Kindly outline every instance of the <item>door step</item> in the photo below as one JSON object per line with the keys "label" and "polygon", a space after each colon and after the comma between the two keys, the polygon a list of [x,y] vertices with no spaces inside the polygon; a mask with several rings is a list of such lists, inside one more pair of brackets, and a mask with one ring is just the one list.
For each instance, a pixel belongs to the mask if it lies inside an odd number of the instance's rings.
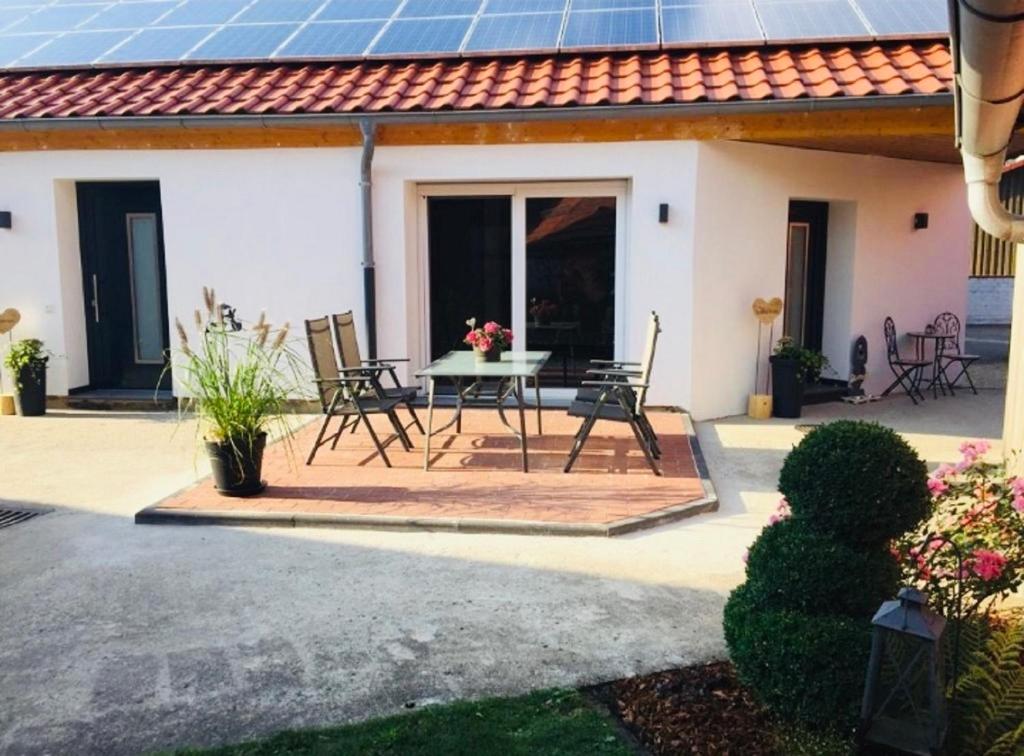
{"label": "door step", "polygon": [[157,412],[176,411],[178,402],[169,391],[156,392],[146,389],[133,390],[127,389],[111,389],[107,390],[91,390],[70,394],[62,404],[68,409],[94,411]]}

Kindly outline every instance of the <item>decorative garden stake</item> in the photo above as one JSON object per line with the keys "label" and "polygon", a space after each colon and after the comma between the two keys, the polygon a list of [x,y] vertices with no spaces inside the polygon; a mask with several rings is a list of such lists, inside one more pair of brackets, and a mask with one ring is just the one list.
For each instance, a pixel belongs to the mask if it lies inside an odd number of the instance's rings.
{"label": "decorative garden stake", "polygon": [[945,669],[944,650],[945,618],[927,608],[927,595],[913,587],[904,587],[899,591],[897,600],[884,602],[873,618],[872,644],[858,736],[860,741],[879,744],[909,753],[927,755],[936,753],[941,749],[947,728],[944,675]]}
{"label": "decorative garden stake", "polygon": [[758,337],[755,362],[755,375],[754,392],[748,396],[748,415],[754,419],[769,419],[772,414],[772,399],[770,385],[770,373],[765,376],[764,391],[760,394],[762,360],[761,358],[764,328],[769,327],[769,345],[774,343],[774,321],[782,313],[783,302],[780,298],[776,297],[767,301],[761,298],[757,298],[752,305],[753,312],[758,321]]}

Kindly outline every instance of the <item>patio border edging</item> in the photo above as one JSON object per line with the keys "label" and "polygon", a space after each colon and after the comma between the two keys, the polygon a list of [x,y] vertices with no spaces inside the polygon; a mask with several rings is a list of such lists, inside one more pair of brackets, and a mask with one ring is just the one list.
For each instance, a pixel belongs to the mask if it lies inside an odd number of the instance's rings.
{"label": "patio border edging", "polygon": [[423,517],[401,517],[381,515],[244,511],[165,508],[160,504],[175,494],[137,512],[134,518],[135,524],[154,525],[212,525],[246,527],[317,527],[414,532],[446,532],[588,537],[611,537],[648,529],[719,509],[719,501],[692,420],[687,412],[679,408],[671,408],[668,412],[680,414],[704,493],[702,498],[673,505],[646,514],[605,523],[564,523],[527,520],[506,520],[479,518]]}

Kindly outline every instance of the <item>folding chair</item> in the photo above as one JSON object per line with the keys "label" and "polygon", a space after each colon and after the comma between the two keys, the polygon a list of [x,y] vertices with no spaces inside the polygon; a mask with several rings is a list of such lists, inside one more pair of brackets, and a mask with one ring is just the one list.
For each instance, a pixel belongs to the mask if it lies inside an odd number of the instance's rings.
{"label": "folding chair", "polygon": [[348,368],[371,367],[387,373],[393,385],[383,387],[384,396],[390,399],[398,399],[405,407],[411,415],[413,422],[421,433],[425,433],[412,404],[419,392],[419,387],[403,386],[398,379],[395,363],[409,363],[407,358],[365,360],[361,358],[353,313],[348,311],[331,317],[343,367]]}
{"label": "folding chair", "polygon": [[[938,333],[945,337],[939,343],[940,351],[938,357],[940,373],[951,394],[955,395],[955,386],[961,377],[965,377],[974,395],[978,393],[968,370],[971,365],[979,360],[981,356],[962,353],[960,340],[961,326],[959,319],[954,313],[945,312],[936,317],[934,324]],[[959,365],[960,370],[951,381],[946,371],[954,364]]]}
{"label": "folding chair", "polygon": [[[583,449],[596,422],[602,420],[628,423],[652,471],[657,475],[662,474],[657,462],[660,452],[654,431],[645,413],[645,400],[651,374],[658,336],[661,330],[658,315],[652,313],[644,355],[641,363],[618,363],[609,361],[587,372],[601,376],[598,380],[583,380],[581,395],[571,403],[568,412],[569,416],[585,418],[574,440],[564,471],[569,472]],[[640,370],[629,369],[636,365]]]}
{"label": "folding chair", "polygon": [[[372,367],[339,368],[336,360],[329,319],[325,317],[305,322],[308,344],[324,420],[306,462],[310,466],[320,447],[328,443],[335,448],[350,419],[355,418],[354,423],[363,422],[386,466],[392,466],[381,441],[367,417],[372,414],[386,414],[406,452],[413,447],[395,412],[395,408],[402,400],[385,396],[378,377],[384,368]],[[341,417],[340,427],[331,437],[326,437],[329,425],[334,417]]]}
{"label": "folding chair", "polygon": [[916,405],[919,399],[923,401],[924,396],[920,389],[924,369],[934,363],[928,360],[908,359],[901,358],[898,347],[898,339],[895,325],[892,317],[886,317],[883,328],[886,344],[888,364],[896,379],[885,389],[882,396],[886,396],[899,385]]}

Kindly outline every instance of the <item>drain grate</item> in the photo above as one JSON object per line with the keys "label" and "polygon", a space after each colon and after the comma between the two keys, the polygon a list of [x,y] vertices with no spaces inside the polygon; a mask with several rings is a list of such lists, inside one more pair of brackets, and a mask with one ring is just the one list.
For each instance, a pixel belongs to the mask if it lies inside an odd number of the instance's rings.
{"label": "drain grate", "polygon": [[0,529],[12,526],[29,520],[43,513],[42,511],[0,509]]}

